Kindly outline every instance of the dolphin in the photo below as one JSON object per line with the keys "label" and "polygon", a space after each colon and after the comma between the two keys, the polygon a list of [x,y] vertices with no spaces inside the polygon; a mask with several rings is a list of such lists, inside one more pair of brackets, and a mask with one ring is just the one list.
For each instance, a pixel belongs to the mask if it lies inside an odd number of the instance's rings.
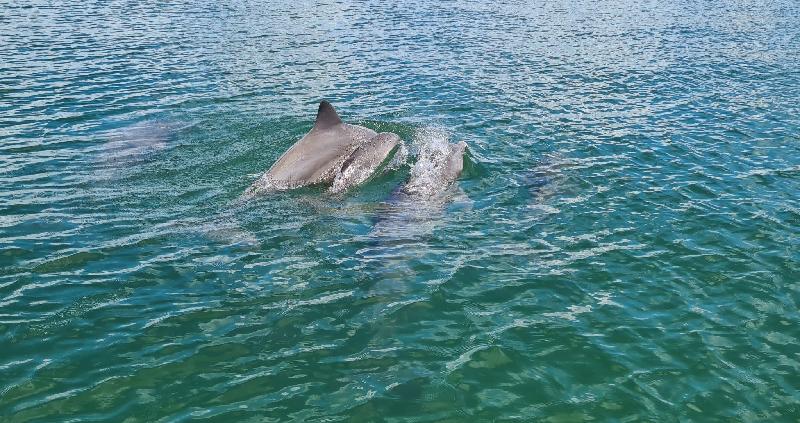
{"label": "dolphin", "polygon": [[340,192],[364,181],[372,174],[401,141],[398,135],[391,133],[378,133],[366,127],[343,123],[331,104],[323,99],[319,106],[315,122],[311,130],[291,147],[273,164],[271,168],[245,191],[245,197],[267,192],[291,189],[318,184],[334,184],[333,192]]}
{"label": "dolphin", "polygon": [[409,180],[402,189],[403,193],[411,197],[420,198],[430,198],[441,194],[447,190],[452,183],[456,181],[463,170],[464,156],[467,145],[463,140],[457,143],[445,143],[429,144],[419,152],[418,159],[411,171]]}
{"label": "dolphin", "polygon": [[454,184],[464,170],[464,158],[467,148],[466,142],[449,143],[446,139],[435,137],[428,142],[422,145],[417,155],[417,159],[411,170],[407,182],[394,190],[391,196],[384,204],[369,235],[386,240],[409,239],[421,239],[431,233],[436,225],[440,221],[445,208],[454,201],[461,206],[471,207],[471,202],[464,192],[459,189],[452,189]]}

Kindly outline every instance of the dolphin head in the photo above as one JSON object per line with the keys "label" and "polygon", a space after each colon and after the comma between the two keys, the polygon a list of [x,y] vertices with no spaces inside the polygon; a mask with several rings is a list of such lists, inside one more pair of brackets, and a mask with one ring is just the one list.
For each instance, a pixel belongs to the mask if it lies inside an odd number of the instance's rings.
{"label": "dolphin head", "polygon": [[467,145],[465,141],[460,141],[457,143],[449,145],[450,153],[447,159],[447,168],[446,173],[449,179],[456,180],[463,170],[463,164],[464,162],[463,157],[466,151]]}
{"label": "dolphin head", "polygon": [[444,142],[427,144],[418,154],[417,161],[411,170],[410,179],[403,189],[405,193],[418,198],[433,197],[445,192],[449,187],[460,175],[463,169],[463,158],[466,148],[466,143],[462,141],[455,144]]}

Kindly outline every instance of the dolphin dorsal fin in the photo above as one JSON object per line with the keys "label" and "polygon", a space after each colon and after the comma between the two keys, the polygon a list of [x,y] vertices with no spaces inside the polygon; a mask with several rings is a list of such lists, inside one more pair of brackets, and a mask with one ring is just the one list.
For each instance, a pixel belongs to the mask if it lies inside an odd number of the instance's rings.
{"label": "dolphin dorsal fin", "polygon": [[333,107],[328,101],[322,100],[319,106],[318,113],[314,125],[314,129],[326,129],[331,127],[343,123]]}

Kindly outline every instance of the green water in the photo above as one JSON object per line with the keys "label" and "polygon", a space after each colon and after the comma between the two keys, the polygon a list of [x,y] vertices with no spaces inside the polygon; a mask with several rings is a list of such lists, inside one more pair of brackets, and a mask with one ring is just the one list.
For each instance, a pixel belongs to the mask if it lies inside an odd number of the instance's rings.
{"label": "green water", "polygon": [[[800,3],[782,0],[766,2],[398,2],[88,2],[0,1],[0,420],[11,422],[94,421],[175,422],[191,420],[271,422],[596,421],[799,421],[800,411]],[[311,126],[318,101],[331,100],[345,121],[400,134],[411,153],[431,142],[466,140],[470,151],[466,171],[441,202],[402,203],[392,193],[407,179],[414,160],[343,196],[331,196],[318,186],[239,202],[241,193]]]}

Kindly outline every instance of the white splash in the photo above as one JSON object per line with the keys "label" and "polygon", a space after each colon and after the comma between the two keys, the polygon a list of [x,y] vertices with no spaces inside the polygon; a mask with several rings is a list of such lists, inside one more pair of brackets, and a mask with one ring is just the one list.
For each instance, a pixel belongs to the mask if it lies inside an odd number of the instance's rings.
{"label": "white splash", "polygon": [[411,171],[409,181],[403,189],[405,193],[417,197],[432,197],[442,193],[455,181],[457,175],[453,175],[450,171],[449,161],[453,153],[453,145],[448,142],[450,137],[447,132],[439,128],[422,128],[415,134],[413,147],[417,150],[417,159]]}

